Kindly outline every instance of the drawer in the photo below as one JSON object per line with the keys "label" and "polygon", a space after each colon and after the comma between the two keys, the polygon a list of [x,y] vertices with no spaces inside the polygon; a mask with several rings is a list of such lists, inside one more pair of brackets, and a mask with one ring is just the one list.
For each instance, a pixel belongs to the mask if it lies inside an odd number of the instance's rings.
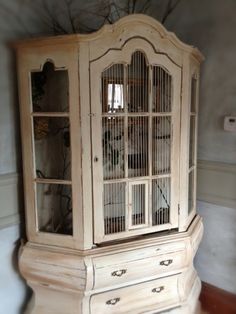
{"label": "drawer", "polygon": [[124,252],[120,252],[112,254],[100,256],[101,257],[95,257],[93,261],[96,268],[97,267],[98,268],[111,265],[117,264],[118,260],[121,263],[130,262],[130,261],[139,259],[152,257],[165,254],[172,253],[185,250],[186,248],[186,242],[184,241],[177,241],[175,242],[157,245],[154,245],[146,247],[134,249],[131,249]]}
{"label": "drawer", "polygon": [[184,251],[176,252],[168,254],[160,255],[153,257],[139,259],[124,263],[120,263],[118,258],[116,264],[102,267],[95,264],[94,274],[95,278],[94,283],[94,289],[96,289],[123,284],[131,281],[136,280],[144,279],[150,277],[156,277],[160,275],[165,274],[169,272],[176,272],[187,265],[187,253],[184,249]]}
{"label": "drawer", "polygon": [[121,288],[98,294],[96,294],[91,297],[90,304],[91,314],[97,314],[112,313],[120,314],[118,313],[135,314],[142,313],[147,311],[147,308],[150,311],[155,310],[159,310],[168,306],[176,305],[180,300],[177,287],[178,275],[176,275],[154,280],[134,285],[127,287]]}

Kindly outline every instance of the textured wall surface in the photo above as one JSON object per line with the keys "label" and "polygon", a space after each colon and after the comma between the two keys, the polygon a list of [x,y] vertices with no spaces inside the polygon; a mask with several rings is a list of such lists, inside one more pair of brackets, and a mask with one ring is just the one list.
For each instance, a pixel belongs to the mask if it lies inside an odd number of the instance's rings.
{"label": "textured wall surface", "polygon": [[236,234],[235,230],[236,218],[236,209],[219,206],[203,202],[199,202],[199,212],[204,221],[204,231],[203,240],[200,245],[200,247],[195,260],[195,264],[201,279],[204,281],[233,293],[236,294],[236,283],[235,279],[236,269]]}
{"label": "textured wall surface", "polygon": [[206,59],[202,66],[201,77],[200,100],[199,132],[198,149],[198,155],[199,159],[204,160],[216,161],[236,164],[236,133],[226,132],[223,129],[223,118],[227,115],[236,115],[236,81],[235,79],[236,67],[235,55],[236,51],[236,43],[234,33],[236,26],[235,11],[236,13],[236,2],[233,0],[227,0],[223,1],[219,0],[182,0],[179,5],[167,21],[167,28],[175,32],[179,38],[188,43],[198,47],[206,57]]}

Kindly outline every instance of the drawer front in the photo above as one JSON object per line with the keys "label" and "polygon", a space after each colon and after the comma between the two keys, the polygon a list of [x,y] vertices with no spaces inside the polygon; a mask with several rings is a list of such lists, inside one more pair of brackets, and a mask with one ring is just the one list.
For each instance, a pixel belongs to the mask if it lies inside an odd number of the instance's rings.
{"label": "drawer front", "polygon": [[110,266],[95,268],[94,277],[95,275],[94,289],[102,288],[112,286],[123,284],[129,282],[133,280],[138,280],[142,279],[149,277],[154,277],[170,272],[177,271],[186,266],[187,260],[186,251],[179,251],[181,252],[176,252],[159,256],[141,259],[129,262],[123,263],[119,263],[119,258],[116,264]]}
{"label": "drawer front", "polygon": [[179,302],[179,298],[177,289],[177,285],[178,275],[176,275],[150,281],[123,288],[117,289],[102,293],[93,295],[90,301],[91,314],[116,313],[116,314],[123,313],[130,313],[136,314],[144,312],[147,308],[147,306],[149,310],[158,310]]}
{"label": "drawer front", "polygon": [[131,249],[124,252],[119,252],[114,254],[104,255],[99,257],[95,257],[93,261],[94,264],[96,268],[117,264],[117,262],[124,263],[133,261],[139,259],[153,257],[160,255],[182,251],[186,249],[187,245],[185,241],[179,241],[175,242],[158,245],[154,245],[142,248],[135,249],[133,250]]}

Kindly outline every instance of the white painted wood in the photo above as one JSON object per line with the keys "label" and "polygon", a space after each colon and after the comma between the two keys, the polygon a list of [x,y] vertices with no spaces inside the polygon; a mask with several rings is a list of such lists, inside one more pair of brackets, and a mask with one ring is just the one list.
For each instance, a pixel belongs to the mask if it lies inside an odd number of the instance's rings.
{"label": "white painted wood", "polygon": [[[20,263],[21,272],[27,280],[28,284],[33,288],[36,298],[32,313],[52,313],[57,313],[58,309],[57,298],[63,299],[64,304],[61,309],[69,308],[67,313],[87,314],[91,308],[102,314],[108,300],[122,297],[123,307],[119,308],[120,313],[135,312],[138,308],[141,313],[154,313],[158,309],[166,309],[176,306],[184,305],[188,308],[197,300],[199,291],[199,280],[192,265],[192,258],[201,239],[202,225],[201,219],[197,217],[188,232],[178,234],[178,237],[163,237],[161,242],[158,238],[139,240],[118,244],[118,251],[115,245],[98,248],[79,254],[77,250],[66,249],[28,243],[21,252]],[[169,270],[162,272],[160,262],[165,260],[171,257],[178,260],[177,264],[172,263],[168,266],[161,265],[166,268],[173,267]],[[191,305],[187,301],[195,284],[198,279],[197,292],[191,298]],[[123,264],[128,268],[126,281],[120,276]],[[163,286],[167,289],[159,292],[150,292],[150,288],[155,289]],[[110,280],[109,275],[114,272],[119,276],[111,276],[114,280]],[[169,241],[164,244],[165,238]],[[71,306],[71,301],[76,307]],[[75,304],[75,300],[80,303]]]}
{"label": "white painted wood", "polygon": [[[90,73],[91,77],[91,84],[94,88],[91,89],[92,128],[92,143],[93,159],[97,161],[93,163],[94,200],[96,205],[94,209],[94,220],[98,222],[94,227],[95,239],[95,243],[99,243],[103,241],[131,236],[130,232],[122,232],[105,236],[104,235],[103,195],[103,184],[102,142],[102,124],[101,119],[102,115],[101,94],[101,74],[104,70],[114,63],[121,64],[130,64],[132,53],[137,50],[144,51],[147,58],[148,64],[162,66],[169,72],[172,77],[173,82],[172,109],[172,124],[171,171],[171,199],[170,222],[170,228],[176,228],[178,225],[178,213],[179,191],[179,147],[180,143],[179,139],[180,125],[180,102],[181,72],[179,67],[177,66],[165,55],[156,53],[148,42],[139,38],[131,38],[124,46],[121,51],[115,50],[109,50],[105,55],[91,63]],[[154,229],[158,231],[168,228],[161,225],[154,228],[149,225],[151,233]],[[140,229],[136,232],[140,235]],[[149,232],[146,229],[145,233]]]}
{"label": "white painted wood", "polygon": [[[196,214],[196,148],[194,166],[189,170],[190,81],[193,74],[199,76],[199,63],[204,59],[198,50],[183,43],[156,21],[143,15],[132,15],[122,19],[113,25],[106,25],[99,31],[90,35],[72,35],[30,40],[16,44],[17,51],[24,174],[24,185],[26,209],[28,243],[23,248],[20,257],[20,268],[22,274],[34,291],[35,297],[32,313],[102,314],[107,313],[152,313],[177,308],[184,313],[190,314],[195,310],[200,287],[199,280],[193,267],[192,262],[203,233],[202,221]],[[101,97],[101,73],[111,65],[122,63],[127,68],[131,61],[132,54],[137,50],[145,53],[147,64],[150,68],[149,81],[149,113],[123,113],[125,127],[128,128],[128,117],[145,116],[148,120],[148,130],[152,131],[152,117],[169,117],[172,123],[171,146],[171,174],[152,175],[151,170],[152,156],[149,152],[150,167],[147,177],[128,178],[128,166],[124,169],[125,175],[123,179],[103,181],[102,117],[114,116],[109,114],[102,114]],[[70,180],[35,178],[34,152],[32,117],[62,117],[70,119],[72,172]],[[65,184],[72,186],[73,213],[73,235],[54,234],[39,231],[36,210],[35,187],[37,183]],[[47,60],[53,61],[56,70],[64,69],[68,70],[69,80],[69,112],[32,112],[31,87],[29,77],[30,72],[39,70]],[[111,182],[126,182],[126,218],[125,231],[104,235],[103,195],[103,185]],[[152,197],[151,181],[155,179],[171,178],[171,198],[170,221],[156,226],[152,226],[152,209],[150,205]],[[152,113],[152,66],[159,66],[172,77],[172,111],[167,113]],[[145,223],[137,226],[132,224],[132,188],[138,184],[145,184]],[[195,172],[194,197],[194,207],[192,212],[188,215],[188,174],[190,170]],[[126,134],[125,145],[125,159],[128,160],[128,140]],[[148,148],[152,152],[152,142],[149,138]],[[128,99],[126,87],[123,98]],[[128,78],[124,75],[124,85]]]}
{"label": "white painted wood", "polygon": [[[166,275],[169,275],[174,272],[181,271],[188,266],[188,262],[186,249],[185,251],[173,253],[162,255],[155,257],[147,257],[138,259],[135,261],[130,261],[126,263],[121,264],[118,260],[116,265],[105,267],[99,268],[95,267],[95,289],[102,288],[119,285],[128,281],[130,282],[136,280],[142,280],[142,278],[147,278]],[[139,251],[135,252],[136,258],[138,257]],[[128,253],[131,255],[131,252]]]}
{"label": "white painted wood", "polygon": [[171,276],[164,278],[155,280],[144,283],[107,292],[100,294],[95,295],[91,297],[91,313],[136,313],[143,310],[147,307],[153,307],[153,309],[158,310],[164,307],[169,304],[178,303],[179,299],[177,288],[177,284],[178,276]]}

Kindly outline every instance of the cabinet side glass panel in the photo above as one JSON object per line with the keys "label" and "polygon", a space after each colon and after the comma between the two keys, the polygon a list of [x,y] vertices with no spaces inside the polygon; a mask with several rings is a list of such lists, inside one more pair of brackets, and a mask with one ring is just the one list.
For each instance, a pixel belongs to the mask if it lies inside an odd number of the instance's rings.
{"label": "cabinet side glass panel", "polygon": [[72,235],[73,231],[72,224],[72,206],[71,185],[55,184],[44,184],[36,183],[36,200],[37,212],[38,230],[42,232],[55,233],[59,234]]}
{"label": "cabinet side glass panel", "polygon": [[43,67],[42,71],[31,71],[31,78],[32,121],[33,135],[33,157],[34,161],[35,201],[37,224],[37,231],[42,232],[69,235],[73,235],[72,224],[72,201],[71,168],[71,154],[70,131],[69,108],[69,84],[68,71],[63,69],[55,69],[53,62],[46,62]]}
{"label": "cabinet side glass panel", "polygon": [[69,86],[68,71],[60,69],[56,71],[52,62],[46,62],[43,67],[42,71],[37,71],[31,72],[31,90],[32,108],[33,112],[69,112]]}
{"label": "cabinet side glass panel", "polygon": [[33,117],[34,137],[34,143],[35,165],[36,177],[39,178],[53,179],[70,180],[71,178],[71,160],[70,139],[70,135],[69,118]]}
{"label": "cabinet side glass panel", "polygon": [[193,168],[193,170],[189,172],[189,177],[188,182],[189,180],[188,189],[188,213],[189,215],[192,211],[194,207],[194,189],[195,181],[194,174],[195,176],[195,171]]}
{"label": "cabinet side glass panel", "polygon": [[196,178],[195,180],[196,172],[196,128],[197,130],[196,122],[197,90],[197,80],[194,74],[191,80],[191,90],[190,101],[189,134],[189,167],[188,188],[188,214],[189,214],[194,210],[195,204]]}

